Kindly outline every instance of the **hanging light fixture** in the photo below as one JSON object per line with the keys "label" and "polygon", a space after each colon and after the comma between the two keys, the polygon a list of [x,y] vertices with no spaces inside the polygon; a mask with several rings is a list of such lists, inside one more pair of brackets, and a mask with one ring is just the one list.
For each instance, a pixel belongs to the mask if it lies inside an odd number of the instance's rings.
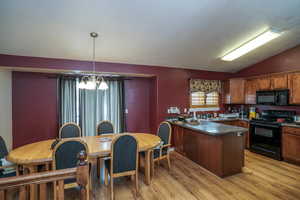
{"label": "hanging light fixture", "polygon": [[92,36],[93,42],[93,74],[89,76],[85,76],[81,78],[81,80],[79,84],[79,88],[82,89],[94,90],[95,89],[105,90],[108,89],[108,86],[106,82],[105,82],[103,77],[100,77],[96,75],[95,66],[95,40],[98,36],[99,35],[95,32],[90,33],[91,38]]}

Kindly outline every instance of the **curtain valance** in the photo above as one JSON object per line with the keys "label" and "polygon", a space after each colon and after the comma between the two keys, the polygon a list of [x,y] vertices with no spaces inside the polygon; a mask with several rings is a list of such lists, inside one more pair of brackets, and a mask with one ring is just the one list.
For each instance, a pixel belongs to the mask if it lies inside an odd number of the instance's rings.
{"label": "curtain valance", "polygon": [[221,81],[219,80],[213,80],[195,79],[190,79],[190,92],[203,92],[207,93],[216,92],[220,92],[221,90]]}

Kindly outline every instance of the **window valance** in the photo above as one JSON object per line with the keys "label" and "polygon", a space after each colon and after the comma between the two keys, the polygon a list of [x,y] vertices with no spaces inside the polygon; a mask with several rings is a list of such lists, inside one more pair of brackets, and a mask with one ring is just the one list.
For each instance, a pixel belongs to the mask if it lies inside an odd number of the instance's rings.
{"label": "window valance", "polygon": [[220,92],[221,90],[221,81],[219,80],[213,80],[195,79],[190,79],[190,92],[205,92],[207,95],[207,93],[216,92]]}

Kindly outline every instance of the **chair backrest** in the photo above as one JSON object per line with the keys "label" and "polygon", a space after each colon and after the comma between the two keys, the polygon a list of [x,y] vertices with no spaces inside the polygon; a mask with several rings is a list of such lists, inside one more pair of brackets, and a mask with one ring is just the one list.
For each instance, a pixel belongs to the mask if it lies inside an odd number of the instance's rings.
{"label": "chair backrest", "polygon": [[4,140],[0,135],[0,159],[3,158],[4,158],[8,155],[8,151]]}
{"label": "chair backrest", "polygon": [[96,133],[97,131],[97,135],[108,134],[114,133],[114,128],[113,124],[109,121],[101,121],[97,126]]}
{"label": "chair backrest", "polygon": [[172,129],[170,123],[165,121],[163,122],[159,125],[158,132],[158,134],[157,134],[161,139],[163,141],[164,145],[169,144],[170,144],[171,136]]}
{"label": "chair backrest", "polygon": [[81,137],[81,129],[76,123],[70,122],[71,123],[66,123],[62,125],[59,131],[59,138],[66,138],[77,137]]}
{"label": "chair backrest", "polygon": [[86,144],[86,143],[79,139],[65,139],[61,141],[55,146],[52,156],[53,160],[53,166],[54,170],[70,168],[73,168],[77,166],[78,159],[78,155],[81,151],[85,151],[88,155],[88,148]]}
{"label": "chair backrest", "polygon": [[127,134],[122,135],[116,138],[112,141],[111,148],[112,152],[111,165],[111,173],[118,173],[136,170],[138,167],[138,154],[139,150],[138,149],[138,142],[135,137]]}

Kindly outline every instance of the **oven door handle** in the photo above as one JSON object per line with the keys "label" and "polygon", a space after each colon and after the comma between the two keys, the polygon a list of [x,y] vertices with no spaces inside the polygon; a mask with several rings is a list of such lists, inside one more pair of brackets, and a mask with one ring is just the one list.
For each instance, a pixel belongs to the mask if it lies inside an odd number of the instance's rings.
{"label": "oven door handle", "polygon": [[264,124],[255,122],[253,123],[254,122],[250,123],[250,125],[254,125],[255,127],[255,125],[265,127],[276,128],[280,128],[280,126],[278,125]]}

